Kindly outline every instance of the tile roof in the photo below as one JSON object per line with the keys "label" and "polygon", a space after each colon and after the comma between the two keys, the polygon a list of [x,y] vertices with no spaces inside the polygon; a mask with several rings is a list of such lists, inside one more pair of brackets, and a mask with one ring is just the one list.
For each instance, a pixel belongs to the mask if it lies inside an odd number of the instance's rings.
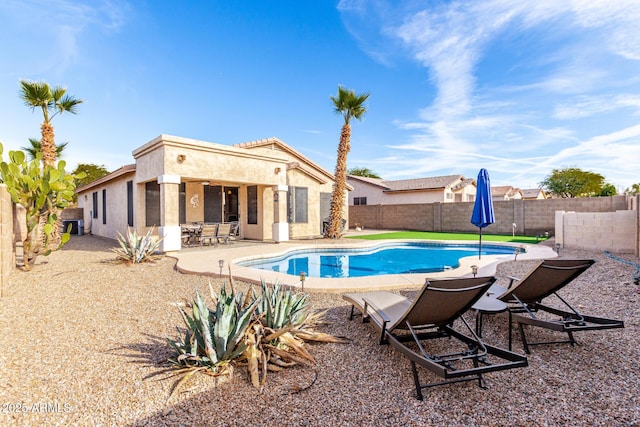
{"label": "tile roof", "polygon": [[523,196],[523,198],[537,198],[542,192],[543,196],[545,195],[544,190],[543,190],[539,188],[535,188],[537,189],[524,189],[522,190]]}
{"label": "tile roof", "polygon": [[131,173],[135,173],[136,169],[136,164],[129,164],[121,167],[115,170],[104,176],[75,189],[75,193],[79,193],[100,185],[106,182],[127,174]]}
{"label": "tile roof", "polygon": [[276,146],[281,150],[287,152],[318,171],[329,179],[334,180],[334,175],[310,159],[281,140],[276,137],[271,137],[258,140],[244,142],[232,145],[234,147],[248,149],[262,147],[270,147],[274,150]]}
{"label": "tile roof", "polygon": [[517,193],[521,193],[523,192],[519,188],[515,188],[511,186],[492,186],[491,189],[492,196],[499,197],[505,197],[510,198],[517,194]]}
{"label": "tile roof", "polygon": [[386,180],[350,175],[347,178],[363,181],[378,186],[383,187],[385,192],[402,191],[430,190],[441,189],[451,186],[456,187],[453,189],[459,189],[476,181],[472,179],[466,179],[461,175],[452,175],[422,178],[399,180]]}

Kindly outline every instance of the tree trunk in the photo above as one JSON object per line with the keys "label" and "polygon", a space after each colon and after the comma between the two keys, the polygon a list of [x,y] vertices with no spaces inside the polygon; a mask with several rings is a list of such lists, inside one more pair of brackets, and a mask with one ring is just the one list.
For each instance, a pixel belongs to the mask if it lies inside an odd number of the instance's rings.
{"label": "tree trunk", "polygon": [[53,126],[47,122],[43,122],[41,126],[41,149],[43,157],[43,165],[47,165],[55,167],[55,163],[57,155],[55,143],[54,130]]}
{"label": "tree trunk", "polygon": [[51,248],[59,248],[62,241],[62,234],[61,229],[62,225],[62,221],[58,218],[50,235],[47,237],[44,231],[44,226],[47,224],[48,214],[46,211],[38,215],[36,224],[31,225],[32,229],[30,231],[27,217],[27,234],[23,244],[23,265],[26,270],[30,270],[35,262],[36,258],[40,255],[47,255]]}
{"label": "tree trunk", "polygon": [[343,220],[344,198],[346,190],[347,168],[347,159],[350,148],[350,136],[351,132],[349,123],[345,123],[342,127],[340,141],[337,153],[337,157],[335,173],[335,180],[332,194],[331,207],[330,223],[327,231],[326,236],[332,239],[336,239],[341,236],[343,227]]}

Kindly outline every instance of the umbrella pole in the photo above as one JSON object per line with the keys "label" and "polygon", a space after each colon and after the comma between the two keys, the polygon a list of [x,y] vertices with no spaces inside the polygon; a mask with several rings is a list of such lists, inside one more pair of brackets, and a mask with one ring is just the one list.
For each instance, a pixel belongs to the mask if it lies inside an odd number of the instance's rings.
{"label": "umbrella pole", "polygon": [[481,259],[481,255],[482,239],[482,227],[480,227],[479,232],[479,259]]}

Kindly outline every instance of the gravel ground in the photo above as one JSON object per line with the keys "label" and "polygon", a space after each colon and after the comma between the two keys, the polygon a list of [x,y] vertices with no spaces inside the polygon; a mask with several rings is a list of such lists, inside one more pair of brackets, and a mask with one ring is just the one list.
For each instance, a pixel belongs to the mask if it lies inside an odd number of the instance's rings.
{"label": "gravel ground", "polygon": [[[387,346],[378,346],[374,326],[347,320],[349,308],[337,294],[312,293],[309,298],[314,308],[328,310],[323,331],[351,339],[348,344],[313,344],[308,347],[318,362],[315,367],[301,367],[270,375],[261,394],[251,386],[242,368],[226,378],[198,375],[167,401],[175,377],[153,376],[162,370],[170,353],[165,337],[174,337],[182,321],[174,303],[192,299],[196,289],[208,296],[208,281],[219,288],[221,279],[177,273],[174,259],[165,258],[153,264],[130,266],[115,263],[110,249],[115,242],[91,236],[77,236],[61,251],[40,259],[32,272],[16,271],[11,275],[8,296],[0,300],[0,417],[0,425],[38,426],[45,425],[206,425],[237,426],[306,425],[312,426],[493,425],[638,425],[640,418],[639,345],[639,288],[632,283],[635,267],[595,252],[562,250],[563,258],[593,258],[598,262],[562,293],[586,313],[625,320],[625,329],[579,333],[579,346],[555,345],[533,347],[527,368],[487,374],[488,390],[479,389],[474,381],[426,389],[424,402],[415,399],[409,362]],[[485,321],[484,340],[506,347],[506,319],[495,317]],[[499,267],[498,276],[521,275],[530,269],[533,261],[506,262]],[[551,331],[531,332],[533,336],[550,337]],[[429,372],[421,371],[422,378],[437,380]],[[622,254],[624,259],[638,264],[638,258]],[[522,351],[518,340],[515,349]]]}

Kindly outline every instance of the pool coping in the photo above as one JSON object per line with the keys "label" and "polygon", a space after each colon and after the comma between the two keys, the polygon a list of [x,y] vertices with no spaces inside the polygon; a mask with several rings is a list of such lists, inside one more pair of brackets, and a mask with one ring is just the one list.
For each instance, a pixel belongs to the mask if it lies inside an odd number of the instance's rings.
{"label": "pool coping", "polygon": [[[199,249],[169,253],[168,255],[177,259],[176,267],[180,272],[206,275],[220,277],[219,260],[224,261],[222,276],[227,277],[231,273],[234,279],[255,283],[260,283],[263,279],[268,283],[279,283],[302,288],[299,276],[289,275],[284,273],[240,266],[238,262],[251,258],[264,258],[284,255],[291,251],[298,250],[336,248],[342,249],[357,248],[373,248],[382,244],[410,242],[465,244],[475,244],[475,242],[453,240],[393,239],[375,241],[354,239],[353,242],[325,243],[307,243],[296,241],[273,243],[252,242],[248,244],[240,242]],[[494,276],[498,264],[506,261],[555,258],[559,255],[550,247],[545,245],[519,244],[500,242],[485,242],[490,245],[525,247],[526,252],[515,255],[483,255],[481,260],[474,256],[461,258],[459,268],[435,273],[417,273],[371,276],[348,278],[325,278],[307,277],[304,283],[304,290],[311,292],[332,292],[336,293],[360,291],[401,289],[421,287],[427,278],[438,278],[472,276],[471,265],[478,265],[478,275]]]}

